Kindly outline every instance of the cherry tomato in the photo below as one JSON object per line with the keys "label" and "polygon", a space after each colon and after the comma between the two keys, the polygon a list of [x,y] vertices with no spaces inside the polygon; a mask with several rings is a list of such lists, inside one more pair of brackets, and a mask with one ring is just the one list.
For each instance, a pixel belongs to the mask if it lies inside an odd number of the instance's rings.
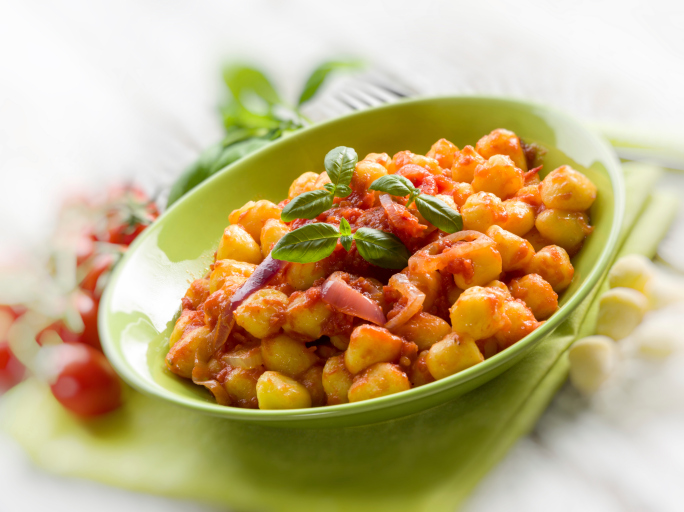
{"label": "cherry tomato", "polygon": [[11,351],[8,343],[3,341],[4,342],[0,342],[0,394],[8,390],[23,380],[25,373],[25,368],[19,360],[15,357]]}
{"label": "cherry tomato", "polygon": [[14,307],[3,305],[0,308],[0,394],[6,391],[23,380],[25,373],[25,368],[13,354],[7,341],[7,334],[11,325],[23,312]]}
{"label": "cherry tomato", "polygon": [[111,227],[108,231],[108,242],[110,243],[124,245],[130,245],[135,238],[148,226],[140,223],[131,225],[129,224],[121,224]]}
{"label": "cherry tomato", "polygon": [[97,349],[101,351],[101,345],[98,332],[98,324],[97,324],[99,305],[99,299],[95,299],[91,294],[85,293],[80,293],[77,302],[79,311],[84,324],[84,329],[80,336],[80,342]]}
{"label": "cherry tomato", "polygon": [[84,330],[80,333],[75,333],[67,328],[63,320],[57,320],[41,331],[36,336],[36,340],[41,346],[43,343],[42,337],[49,331],[53,331],[66,343],[83,343],[97,349],[101,349],[97,325],[97,319],[99,307],[99,300],[87,291],[79,291],[76,300],[76,305],[84,325]]}
{"label": "cherry tomato", "polygon": [[85,344],[62,344],[48,348],[53,351],[53,362],[59,371],[56,380],[50,386],[52,392],[56,399],[68,410],[81,417],[92,417],[107,413],[121,406],[121,383],[106,357],[100,352]]}
{"label": "cherry tomato", "polygon": [[96,296],[101,291],[98,287],[98,281],[102,275],[107,271],[110,270],[116,258],[113,254],[100,254],[94,258],[88,272],[79,284],[80,288]]}
{"label": "cherry tomato", "polygon": [[129,185],[124,187],[111,188],[110,193],[110,207],[106,215],[107,219],[107,229],[106,240],[111,243],[123,245],[129,245],[159,214],[157,207],[142,190],[134,186]]}

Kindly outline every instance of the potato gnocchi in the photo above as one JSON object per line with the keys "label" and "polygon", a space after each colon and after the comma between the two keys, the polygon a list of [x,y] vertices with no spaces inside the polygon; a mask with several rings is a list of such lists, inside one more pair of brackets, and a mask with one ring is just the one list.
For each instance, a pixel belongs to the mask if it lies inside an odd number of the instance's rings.
{"label": "potato gnocchi", "polygon": [[[208,274],[192,283],[182,301],[182,311],[172,332],[166,363],[169,370],[210,390],[219,404],[245,408],[292,409],[341,404],[381,397],[447,378],[505,350],[535,330],[558,309],[558,297],[572,282],[574,269],[570,258],[577,253],[592,230],[588,211],[597,197],[597,188],[586,176],[566,165],[551,171],[542,180],[533,164],[541,157],[510,130],[496,129],[462,150],[446,139],[439,139],[424,156],[403,150],[392,157],[384,153],[372,153],[356,163],[346,197],[335,197],[331,208],[312,219],[281,220],[282,209],[299,195],[331,187],[328,173],[306,172],[293,181],[286,199],[277,205],[267,200],[251,201],[231,213]],[[391,270],[375,266],[361,257],[355,244],[345,250],[340,240],[331,255],[313,263],[284,263],[266,280],[263,267],[272,264],[271,252],[280,239],[301,226],[321,221],[340,227],[343,218],[354,231],[367,227],[397,236],[411,254],[405,269]],[[408,199],[368,189],[375,180],[394,173],[407,179],[423,194],[431,195],[462,216],[463,230],[448,234],[428,222]],[[375,306],[379,314],[362,317],[329,297],[333,294],[353,294],[355,301]],[[619,284],[633,280],[629,269],[612,277]],[[245,282],[253,279],[264,281],[246,297]],[[239,296],[239,306],[232,310],[228,306]]]}

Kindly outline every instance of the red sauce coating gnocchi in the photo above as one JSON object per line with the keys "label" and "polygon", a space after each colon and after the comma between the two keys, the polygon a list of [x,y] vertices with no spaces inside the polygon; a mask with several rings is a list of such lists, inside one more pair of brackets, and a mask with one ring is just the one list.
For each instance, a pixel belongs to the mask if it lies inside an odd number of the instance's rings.
{"label": "red sauce coating gnocchi", "polygon": [[[461,149],[447,139],[440,139],[423,155],[404,150],[393,155],[372,152],[356,164],[347,197],[335,198],[332,208],[311,219],[281,220],[282,207],[299,195],[324,188],[331,181],[326,172],[305,172],[291,183],[286,200],[278,204],[265,200],[251,201],[231,213],[209,272],[192,283],[182,301],[182,311],[171,334],[166,368],[209,389],[219,404],[246,408],[287,409],[343,404],[385,396],[434,382],[469,368],[522,340],[558,310],[558,295],[572,283],[574,269],[571,260],[592,230],[589,211],[598,194],[595,185],[583,173],[564,165],[541,178],[531,166],[541,158],[511,130],[497,129]],[[228,309],[234,295],[269,256],[278,241],[293,230],[316,221],[339,226],[342,218],[349,222],[353,233],[364,226],[396,235],[411,253],[407,268],[394,270],[377,267],[362,258],[354,244],[348,252],[339,242],[330,256],[313,263],[287,263],[265,284],[248,296],[233,310]],[[407,179],[424,194],[433,195],[462,216],[464,231],[448,234],[429,223],[405,198],[384,196],[368,187],[378,179],[394,173]],[[388,323],[366,321],[324,298],[327,284],[334,279],[355,291],[362,300],[375,304]],[[228,328],[227,340],[217,347],[218,330]]]}

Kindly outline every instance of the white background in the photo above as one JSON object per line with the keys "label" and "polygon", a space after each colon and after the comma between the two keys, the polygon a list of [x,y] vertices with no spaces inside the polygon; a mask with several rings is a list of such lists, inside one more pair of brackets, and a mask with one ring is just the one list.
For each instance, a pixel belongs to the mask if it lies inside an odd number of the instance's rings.
{"label": "white background", "polygon": [[[474,92],[511,95],[553,104],[587,120],[615,123],[674,138],[681,134],[684,109],[684,2],[524,1],[475,2],[403,1],[162,1],[146,0],[41,2],[0,0],[0,260],[11,260],[27,247],[37,252],[51,228],[55,210],[67,191],[101,191],[104,184],[133,177],[147,187],[171,181],[205,146],[217,140],[221,132],[216,106],[221,99],[220,64],[237,58],[259,63],[293,98],[307,70],[329,57],[360,57],[399,77],[402,82],[423,93]],[[482,484],[466,507],[467,511],[504,510],[681,510],[684,469],[684,390],[675,360],[631,395],[586,406],[566,387],[536,428]],[[0,508],[3,512],[36,511],[204,511],[201,506],[134,494],[86,482],[64,480],[34,469],[11,440],[0,437]],[[681,187],[681,178],[673,177],[669,182]]]}

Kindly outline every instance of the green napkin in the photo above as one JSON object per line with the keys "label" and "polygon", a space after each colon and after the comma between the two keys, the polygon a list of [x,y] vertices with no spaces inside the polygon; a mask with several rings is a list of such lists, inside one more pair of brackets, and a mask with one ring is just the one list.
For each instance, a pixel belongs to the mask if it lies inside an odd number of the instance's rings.
{"label": "green napkin", "polygon": [[[249,425],[206,416],[159,401],[129,390],[125,406],[108,417],[84,423],[65,413],[42,384],[29,380],[9,393],[0,410],[0,426],[7,430],[41,467],[59,474],[86,478],[133,490],[204,501],[237,510],[290,511],[454,511],[477,483],[520,437],[531,429],[567,375],[566,349],[577,336],[592,331],[599,286],[557,331],[532,350],[519,364],[485,385],[456,400],[412,416],[375,425],[342,429],[298,430]],[[650,193],[660,171],[649,166],[625,165],[628,195],[621,253],[638,252],[651,256],[674,216],[677,199],[663,193]],[[294,441],[306,440],[311,449],[303,452]]]}

